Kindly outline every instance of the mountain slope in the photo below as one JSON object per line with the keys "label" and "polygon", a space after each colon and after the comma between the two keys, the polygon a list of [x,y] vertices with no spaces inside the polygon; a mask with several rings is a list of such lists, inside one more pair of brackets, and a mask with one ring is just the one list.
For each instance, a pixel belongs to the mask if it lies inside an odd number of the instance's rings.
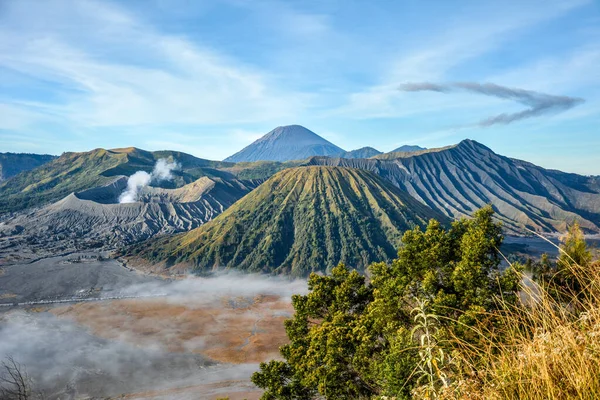
{"label": "mountain slope", "polygon": [[75,153],[65,153],[58,158],[32,170],[20,174],[7,181],[0,183],[0,214],[39,206],[57,201],[72,193],[108,184],[114,181],[115,177],[132,174],[139,170],[151,172],[157,160],[163,158],[178,162],[182,168],[174,173],[175,177],[170,181],[164,181],[163,184],[169,187],[176,187],[192,182],[202,176],[219,176],[223,174],[215,168],[231,166],[234,164],[199,159],[184,153],[168,151],[150,152],[134,148],[108,150],[102,149],[96,149],[89,152]]}
{"label": "mountain slope", "polygon": [[190,232],[172,237],[159,239],[132,250],[137,257],[154,262],[164,262],[166,266],[188,265],[200,271],[223,268],[282,273],[303,276],[313,271],[325,271],[341,262],[362,269],[372,262],[394,258],[404,231],[416,225],[424,225],[431,217],[447,222],[444,217],[418,202],[407,194],[366,171],[355,169],[324,167],[300,167],[285,170],[278,173],[239,201],[214,220]]}
{"label": "mountain slope", "polygon": [[51,155],[30,154],[25,153],[0,153],[0,182],[10,178],[24,171],[28,171],[46,163],[58,157]]}
{"label": "mountain slope", "polygon": [[423,148],[419,150],[401,151],[394,151],[374,156],[372,158],[376,159],[387,160],[392,160],[402,158],[412,157],[418,155],[437,152],[447,150],[456,146],[457,145],[452,145],[444,147],[438,148],[433,148],[429,149]]}
{"label": "mountain slope", "polygon": [[346,152],[313,132],[299,125],[291,125],[287,126],[279,126],[237,153],[225,159],[226,162],[280,161],[284,161],[299,160],[318,155],[326,156],[343,154]]}
{"label": "mountain slope", "polygon": [[548,170],[523,161],[511,159],[497,154],[488,148],[472,140],[466,140],[457,145],[417,152],[412,155],[401,153],[395,159],[388,154],[365,160],[316,157],[309,160],[308,164],[361,168],[372,172],[390,181],[423,203],[449,217],[454,218],[471,215],[473,211],[488,203],[492,203],[497,212],[497,216],[509,230],[523,234],[523,227],[539,231],[549,232],[564,231],[567,224],[577,219],[585,230],[592,232],[600,232],[600,189],[597,178]]}
{"label": "mountain slope", "polygon": [[371,147],[362,147],[362,148],[350,151],[343,153],[339,156],[343,158],[369,158],[383,153]]}
{"label": "mountain slope", "polygon": [[426,150],[426,148],[416,145],[403,145],[391,151],[391,153],[402,152],[414,152],[424,150]]}
{"label": "mountain slope", "polygon": [[127,186],[127,177],[122,177],[107,185],[71,194],[59,201],[36,210],[19,214],[0,223],[0,258],[7,259],[17,257],[22,260],[31,256],[36,258],[43,254],[54,255],[70,251],[97,248],[109,249],[138,242],[159,234],[169,234],[191,230],[214,218],[258,185],[259,181],[224,180],[220,178],[203,177],[194,182],[177,189],[170,189],[147,187],[141,189],[138,202],[119,204],[118,200],[120,195]]}

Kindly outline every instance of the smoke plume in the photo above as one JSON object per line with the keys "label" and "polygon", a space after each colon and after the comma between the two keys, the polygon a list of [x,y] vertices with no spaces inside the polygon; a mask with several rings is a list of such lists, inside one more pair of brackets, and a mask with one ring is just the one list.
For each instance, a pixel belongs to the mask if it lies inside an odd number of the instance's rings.
{"label": "smoke plume", "polygon": [[165,159],[158,159],[151,174],[144,171],[138,171],[129,177],[126,190],[119,196],[119,203],[131,203],[138,200],[138,194],[141,189],[147,186],[152,182],[159,182],[173,179],[172,171],[180,168],[180,165],[176,162],[169,162]]}
{"label": "smoke plume", "polygon": [[445,84],[439,84],[427,82],[420,83],[407,83],[400,86],[399,90],[408,92],[427,91],[446,93],[461,91],[480,94],[514,101],[529,107],[522,111],[514,113],[504,113],[494,116],[489,117],[479,122],[477,125],[483,127],[499,124],[506,124],[525,119],[568,110],[583,102],[584,99],[566,96],[559,96],[533,91],[516,88],[511,88],[490,83],[481,84],[472,82],[461,82]]}

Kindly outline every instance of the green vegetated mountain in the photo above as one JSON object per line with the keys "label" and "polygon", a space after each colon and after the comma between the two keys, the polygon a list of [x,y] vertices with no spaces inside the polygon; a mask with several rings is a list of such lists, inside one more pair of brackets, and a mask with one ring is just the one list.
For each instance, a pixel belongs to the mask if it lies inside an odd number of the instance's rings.
{"label": "green vegetated mountain", "polygon": [[179,265],[188,266],[200,272],[223,268],[232,268],[255,272],[288,273],[297,276],[304,276],[313,271],[324,271],[342,262],[354,267],[363,268],[375,261],[388,260],[395,257],[403,232],[416,225],[425,225],[431,217],[447,223],[447,218],[415,200],[411,196],[371,173],[358,169],[313,166],[293,168],[279,172],[240,200],[211,222],[189,232],[155,240],[133,249],[132,253],[138,260],[143,259],[153,262],[162,262],[168,267]]}
{"label": "green vegetated mountain", "polygon": [[39,154],[19,153],[0,153],[0,182],[10,178],[24,171],[31,170],[56,158],[56,156],[44,154],[44,155]]}
{"label": "green vegetated mountain", "polygon": [[[523,227],[546,232],[564,231],[567,224],[577,219],[586,232],[600,232],[600,178],[583,176],[545,169],[526,162],[501,156],[477,142],[466,140],[457,145],[433,149],[399,148],[407,151],[393,152],[371,156],[378,150],[367,148],[346,152],[336,146],[325,153],[336,156],[314,157],[285,161],[226,162],[205,160],[181,152],[169,151],[151,152],[133,148],[107,150],[101,149],[80,153],[67,153],[36,168],[23,172],[0,184],[0,214],[51,204],[73,193],[107,185],[124,176],[128,176],[140,170],[151,172],[158,159],[162,158],[179,163],[181,168],[173,172],[173,179],[161,182],[160,187],[174,189],[191,183],[202,177],[226,180],[264,180],[283,170],[304,165],[321,165],[357,168],[375,173],[411,195],[424,204],[451,218],[471,215],[477,209],[492,202],[497,211],[497,216],[510,231],[522,233]],[[315,141],[324,145],[324,139],[300,126],[279,127],[265,137],[274,147],[267,147],[269,151],[282,150],[286,143],[296,143],[295,147],[287,148],[289,157],[298,157],[294,149],[315,150],[310,143]]]}
{"label": "green vegetated mountain", "polygon": [[123,161],[116,166],[102,173],[106,176],[128,176],[140,170],[150,173],[159,159],[164,159],[170,162],[176,162],[179,167],[172,171],[173,179],[163,181],[159,183],[161,187],[170,188],[177,188],[195,181],[201,177],[216,177],[227,178],[232,176],[220,170],[234,165],[233,164],[219,161],[215,161],[198,158],[182,152],[165,150],[151,152],[131,147],[129,148],[108,150],[109,152],[117,154],[125,154]]}
{"label": "green vegetated mountain", "polygon": [[173,179],[163,181],[159,185],[169,188],[176,188],[195,181],[201,177],[230,178],[233,174],[219,169],[231,167],[235,164],[200,159],[184,153],[172,151],[150,152],[134,148],[108,150],[96,149],[89,152],[65,153],[59,157],[34,169],[21,173],[8,181],[0,182],[0,213],[16,211],[32,207],[38,207],[61,199],[72,193],[106,185],[123,176],[128,176],[140,170],[151,172],[157,160],[164,159],[177,162],[182,168],[173,172]]}
{"label": "green vegetated mountain", "polygon": [[545,169],[527,162],[498,155],[484,145],[471,140],[465,140],[458,144],[442,148],[425,150],[414,153],[398,153],[381,155],[371,159],[353,159],[313,157],[307,164],[360,168],[375,173],[411,195],[422,203],[451,218],[467,216],[486,204],[493,204],[497,216],[509,231],[524,233],[523,227],[538,231],[552,232],[565,231],[567,225],[577,219],[586,232],[600,232],[600,188],[597,177],[589,177]]}
{"label": "green vegetated mountain", "polygon": [[37,168],[20,174],[8,181],[0,183],[0,213],[15,211],[59,200],[73,192],[107,184],[115,179],[103,175],[106,171],[116,167],[120,164],[126,162],[127,155],[123,153],[116,153],[101,149],[85,153],[65,153],[58,158]]}

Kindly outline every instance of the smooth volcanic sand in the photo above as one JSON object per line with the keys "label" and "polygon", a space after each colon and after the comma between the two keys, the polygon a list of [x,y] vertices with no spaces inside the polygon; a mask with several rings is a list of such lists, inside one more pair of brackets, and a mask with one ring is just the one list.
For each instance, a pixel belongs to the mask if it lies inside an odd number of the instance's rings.
{"label": "smooth volcanic sand", "polygon": [[[81,256],[86,257],[96,257],[98,252],[83,252],[69,255],[46,258],[31,263],[8,265],[0,267],[0,303],[6,303],[48,300],[70,299],[81,295],[81,291],[89,292],[93,298],[100,294],[107,296],[119,294],[122,290],[134,285],[156,282],[162,282],[160,278],[144,275],[123,267],[120,263],[112,259],[100,260],[84,257],[82,262],[77,263],[71,262]],[[0,266],[2,260],[0,256]]]}

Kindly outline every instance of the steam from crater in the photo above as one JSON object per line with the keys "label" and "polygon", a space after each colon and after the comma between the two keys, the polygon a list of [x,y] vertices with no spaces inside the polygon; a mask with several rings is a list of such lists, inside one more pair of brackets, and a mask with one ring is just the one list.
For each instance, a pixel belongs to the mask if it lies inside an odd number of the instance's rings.
{"label": "steam from crater", "polygon": [[152,182],[159,182],[173,179],[172,171],[180,168],[180,165],[176,162],[170,162],[165,159],[159,159],[156,163],[153,170],[150,174],[144,171],[138,171],[129,177],[126,190],[119,196],[119,203],[132,203],[138,200],[138,195],[140,190],[147,186]]}
{"label": "steam from crater", "polygon": [[180,165],[176,162],[169,162],[165,159],[159,159],[155,165],[154,169],[151,176],[153,181],[160,182],[158,181],[169,180],[173,179],[172,171],[180,168]]}

